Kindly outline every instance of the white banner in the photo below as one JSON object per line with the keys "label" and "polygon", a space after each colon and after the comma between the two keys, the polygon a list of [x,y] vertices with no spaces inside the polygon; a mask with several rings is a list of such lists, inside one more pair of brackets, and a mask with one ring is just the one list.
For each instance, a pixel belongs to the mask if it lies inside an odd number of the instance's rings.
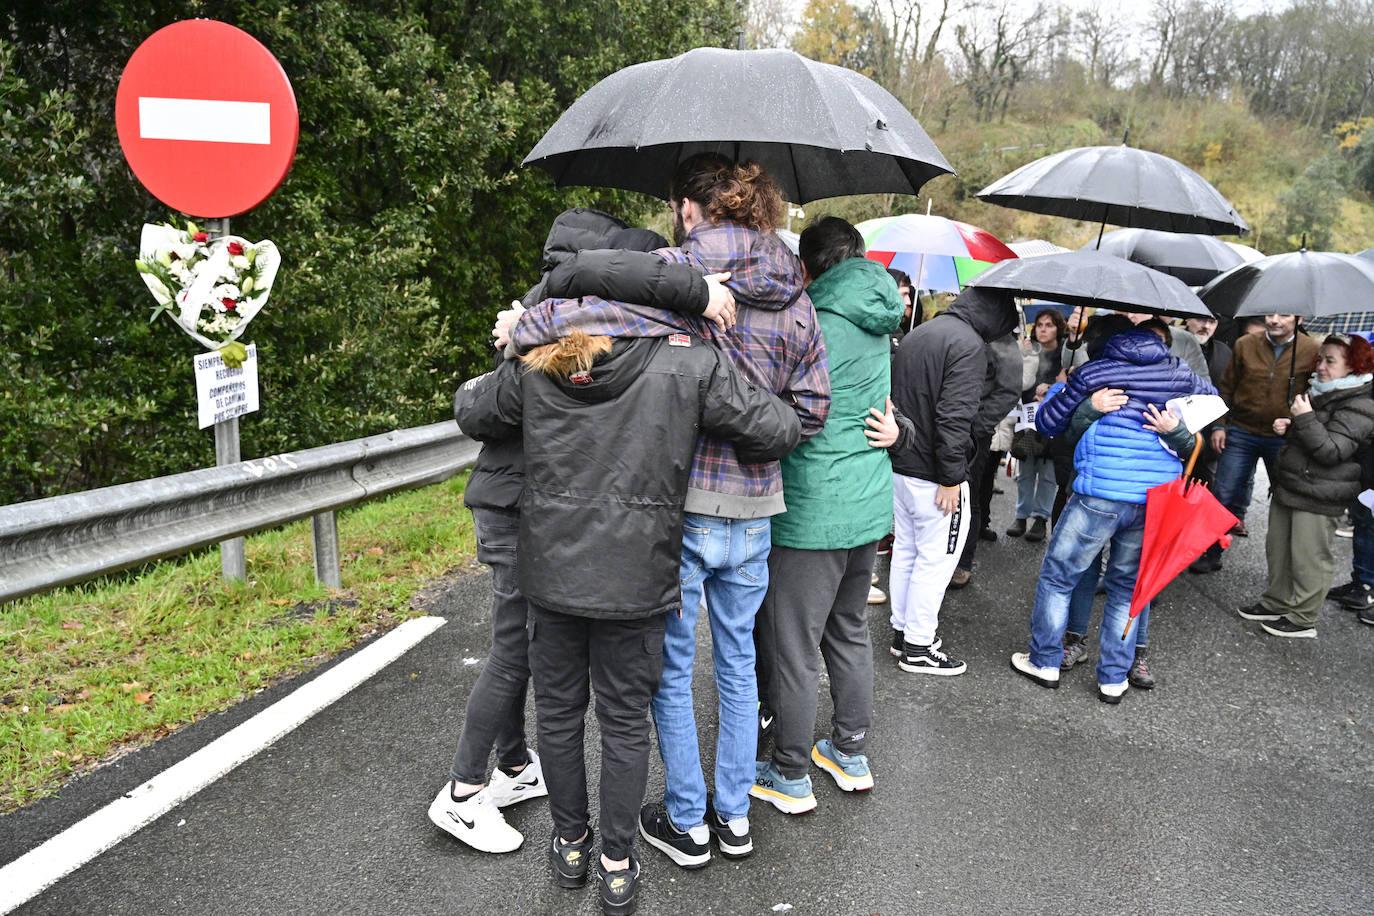
{"label": "white banner", "polygon": [[227,367],[219,353],[206,353],[195,356],[193,361],[198,397],[198,416],[199,428],[203,429],[223,421],[259,410],[260,405],[256,345],[247,345],[248,355],[241,367],[236,369]]}
{"label": "white banner", "polygon": [[1021,431],[1027,429],[1035,429],[1035,424],[1036,412],[1039,405],[1035,402],[1021,404],[1016,412],[1017,420],[1015,427],[1015,431]]}

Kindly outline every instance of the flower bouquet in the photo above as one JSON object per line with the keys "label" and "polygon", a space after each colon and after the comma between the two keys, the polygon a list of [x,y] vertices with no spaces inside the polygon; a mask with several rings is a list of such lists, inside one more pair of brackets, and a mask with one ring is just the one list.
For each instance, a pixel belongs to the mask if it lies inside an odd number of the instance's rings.
{"label": "flower bouquet", "polygon": [[268,240],[252,243],[240,237],[226,236],[211,241],[208,233],[190,221],[183,230],[171,224],[144,224],[136,267],[156,301],[150,322],[165,312],[185,332],[208,349],[220,351],[227,366],[238,367],[246,356],[246,349],[238,340],[254,317],[267,302],[281,262],[275,243]]}

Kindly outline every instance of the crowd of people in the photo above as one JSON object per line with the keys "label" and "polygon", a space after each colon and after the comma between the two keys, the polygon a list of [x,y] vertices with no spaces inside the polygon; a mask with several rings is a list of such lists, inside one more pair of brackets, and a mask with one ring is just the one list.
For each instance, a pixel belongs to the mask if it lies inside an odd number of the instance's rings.
{"label": "crowd of people", "polygon": [[[1194,446],[1207,448],[1197,468],[1243,527],[1257,459],[1270,470],[1269,588],[1240,614],[1276,636],[1312,636],[1330,583],[1337,518],[1349,510],[1356,523],[1354,580],[1331,595],[1374,624],[1374,521],[1355,499],[1371,481],[1374,351],[1362,337],[1308,338],[1290,316],[1272,315],[1229,349],[1210,320],[1178,327],[1145,315],[1039,312],[1027,333],[1013,297],[972,287],[927,321],[910,278],[866,258],[860,232],[834,216],[808,226],[795,256],[774,233],[786,206],[774,182],[759,166],[703,153],[680,164],[669,186],[673,242],[594,210],[566,211],[550,229],[539,283],[497,318],[497,369],[468,382],[454,395],[457,424],[483,446],[464,497],[473,517],[479,560],[492,568],[492,649],[470,695],[453,764],[428,813],[437,826],[482,853],[512,852],[525,840],[500,809],[547,794],[553,826],[546,852],[557,883],[577,889],[594,877],[604,913],[634,913],[640,888],[637,837],[684,869],[751,855],[750,799],[794,815],[815,809],[812,768],[849,793],[874,787],[865,743],[875,715],[868,605],[890,602],[891,654],[902,672],[955,677],[968,668],[941,639],[942,596],[972,581],[977,543],[998,540],[988,518],[999,467],[1019,465],[1015,520],[1005,535],[1048,542],[1031,613],[1027,651],[1011,655],[1011,668],[1040,685],[1057,688],[1062,671],[1086,660],[1094,593],[1106,589],[1097,668],[1098,697],[1109,704],[1155,684],[1147,664],[1148,612],[1122,637],[1140,560],[1147,490],[1177,477]],[[692,685],[699,615],[709,627],[719,716],[710,792],[701,761]],[[590,818],[583,721],[594,694],[601,736],[598,829]],[[1219,392],[1231,410],[1212,430],[1188,429],[1170,400]],[[665,795],[645,803],[653,723],[665,774]],[[827,734],[815,736],[822,662],[834,708]],[[875,557],[891,537],[888,595],[876,589]],[[524,708],[532,680],[539,753],[530,748]],[[1192,565],[1198,575],[1220,567],[1221,544]]]}

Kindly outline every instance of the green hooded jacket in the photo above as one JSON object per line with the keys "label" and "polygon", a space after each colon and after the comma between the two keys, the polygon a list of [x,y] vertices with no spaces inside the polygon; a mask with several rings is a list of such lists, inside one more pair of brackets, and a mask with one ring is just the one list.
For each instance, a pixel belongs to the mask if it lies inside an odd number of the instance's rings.
{"label": "green hooded jacket", "polygon": [[782,461],[783,490],[787,511],[772,518],[772,543],[789,548],[819,550],[848,549],[877,541],[889,532],[892,519],[892,469],[886,450],[871,447],[864,433],[870,407],[883,411],[890,388],[891,333],[899,327],[904,309],[894,281],[880,263],[864,258],[854,258],[838,264],[813,281],[807,289],[816,310],[825,343],[832,394],[830,414],[821,432],[803,442]]}

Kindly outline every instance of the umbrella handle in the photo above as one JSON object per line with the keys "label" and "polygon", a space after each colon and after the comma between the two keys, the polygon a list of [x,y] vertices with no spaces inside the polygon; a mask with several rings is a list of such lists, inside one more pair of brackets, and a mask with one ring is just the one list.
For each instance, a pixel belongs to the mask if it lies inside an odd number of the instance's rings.
{"label": "umbrella handle", "polygon": [[1127,639],[1130,631],[1136,619],[1135,617],[1130,617],[1129,616],[1121,637],[1123,641]]}
{"label": "umbrella handle", "polygon": [[1195,444],[1182,476],[1185,479],[1192,477],[1195,466],[1201,452],[1203,442],[1201,433],[1195,433]]}

